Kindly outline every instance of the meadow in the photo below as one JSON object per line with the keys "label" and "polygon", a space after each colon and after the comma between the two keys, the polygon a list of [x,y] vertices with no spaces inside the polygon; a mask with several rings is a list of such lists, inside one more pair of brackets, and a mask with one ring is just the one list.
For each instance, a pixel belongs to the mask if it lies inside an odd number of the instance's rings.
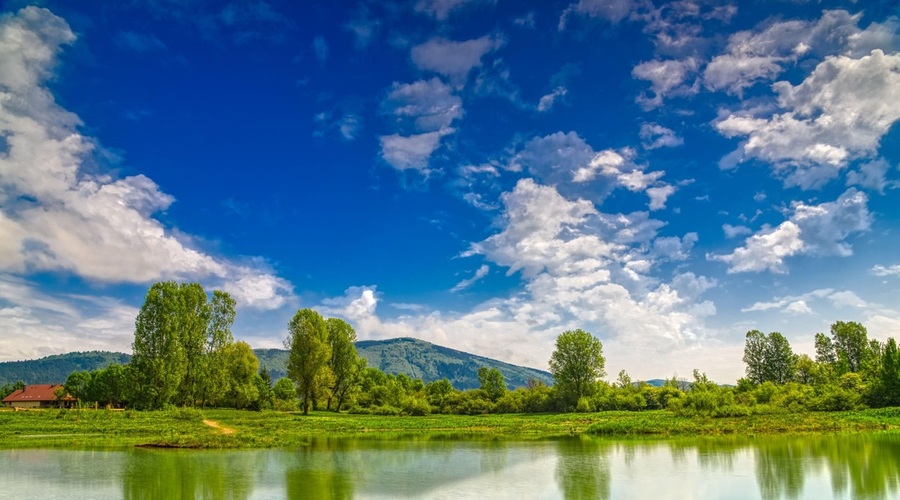
{"label": "meadow", "polygon": [[220,449],[241,448],[289,448],[302,446],[314,437],[406,437],[420,439],[441,439],[456,437],[535,439],[569,435],[588,435],[618,437],[650,437],[787,434],[900,430],[900,407],[841,412],[808,412],[714,418],[680,416],[664,410],[637,412],[614,411],[590,413],[397,416],[357,415],[328,412],[313,412],[307,416],[293,412],[176,408],[156,411],[118,411],[85,409],[57,410],[0,411],[0,448],[118,448],[135,446]]}

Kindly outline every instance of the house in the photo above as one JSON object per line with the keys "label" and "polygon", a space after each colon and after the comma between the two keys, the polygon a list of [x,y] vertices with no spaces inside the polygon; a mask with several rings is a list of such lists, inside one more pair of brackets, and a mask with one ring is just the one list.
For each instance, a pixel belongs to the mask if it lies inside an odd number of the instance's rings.
{"label": "house", "polygon": [[77,399],[66,393],[61,400],[57,398],[56,392],[58,388],[64,388],[59,384],[35,384],[28,385],[23,389],[17,390],[2,400],[3,406],[7,407],[26,408],[69,408],[73,407]]}

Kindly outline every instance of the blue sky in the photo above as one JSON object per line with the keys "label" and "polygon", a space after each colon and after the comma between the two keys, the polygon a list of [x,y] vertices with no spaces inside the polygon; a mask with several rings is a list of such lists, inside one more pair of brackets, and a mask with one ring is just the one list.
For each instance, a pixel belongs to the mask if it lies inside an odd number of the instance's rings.
{"label": "blue sky", "polygon": [[873,338],[900,337],[900,170],[900,12],[893,2],[734,2],[622,0],[536,1],[448,0],[312,2],[162,0],[142,2],[6,2],[0,23],[0,361],[78,350],[130,350],[135,315],[151,282],[168,279],[198,281],[208,289],[229,290],[240,304],[234,335],[256,347],[281,347],[289,318],[301,306],[348,319],[363,340],[407,336],[545,370],[557,334],[580,327],[602,339],[610,378],[625,368],[634,378],[689,376],[694,367],[725,383],[742,376],[743,335],[750,329],[783,332],[797,352],[813,352],[813,335],[837,320],[862,321]]}

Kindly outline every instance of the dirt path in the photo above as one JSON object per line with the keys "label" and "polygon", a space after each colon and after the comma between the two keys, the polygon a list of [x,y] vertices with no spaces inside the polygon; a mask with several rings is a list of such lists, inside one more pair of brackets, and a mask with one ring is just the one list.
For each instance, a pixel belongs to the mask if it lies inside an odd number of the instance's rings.
{"label": "dirt path", "polygon": [[221,426],[217,421],[206,419],[202,421],[204,424],[217,430],[226,435],[230,435],[235,433],[234,429]]}

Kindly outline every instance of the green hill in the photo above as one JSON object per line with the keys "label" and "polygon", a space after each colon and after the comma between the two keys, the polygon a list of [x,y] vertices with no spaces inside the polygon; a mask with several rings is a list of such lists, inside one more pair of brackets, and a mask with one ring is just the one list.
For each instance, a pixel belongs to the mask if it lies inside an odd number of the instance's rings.
{"label": "green hill", "polygon": [[75,352],[58,355],[53,355],[35,360],[4,362],[0,362],[0,385],[11,383],[21,380],[27,384],[57,384],[64,383],[69,374],[74,371],[92,370],[106,367],[113,363],[123,364],[130,361],[131,356],[123,353],[103,351],[90,351],[88,352]]}
{"label": "green hill", "polygon": [[[367,359],[369,365],[391,374],[403,373],[426,382],[447,378],[458,389],[478,388],[477,370],[482,366],[500,370],[509,388],[523,387],[532,378],[552,385],[552,376],[547,372],[506,363],[410,338],[400,338],[380,341],[361,341],[356,344],[359,355]],[[90,370],[105,367],[112,363],[126,363],[131,359],[129,354],[95,351],[50,356],[36,360],[7,362],[0,363],[0,385],[21,380],[27,383],[63,383],[71,371]],[[261,365],[268,369],[273,381],[286,376],[287,351],[280,349],[254,349]]]}

